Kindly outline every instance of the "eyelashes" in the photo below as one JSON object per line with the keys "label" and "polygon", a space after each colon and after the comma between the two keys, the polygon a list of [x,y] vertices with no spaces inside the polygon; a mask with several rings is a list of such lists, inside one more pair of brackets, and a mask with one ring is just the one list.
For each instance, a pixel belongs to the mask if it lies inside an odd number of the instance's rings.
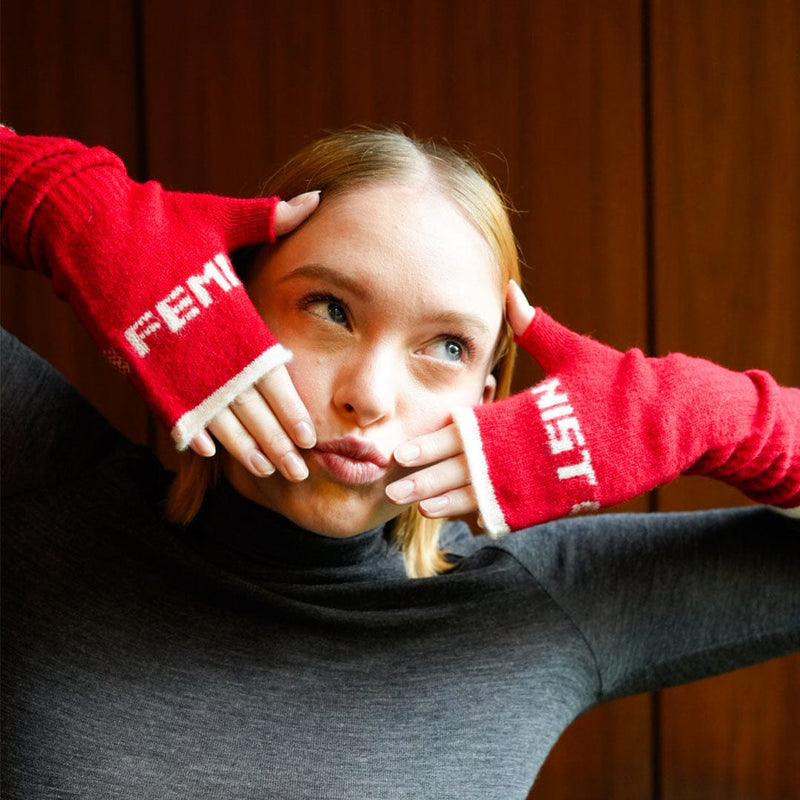
{"label": "eyelashes", "polygon": [[346,303],[339,298],[329,293],[313,293],[301,298],[298,305],[300,309],[334,324],[351,329],[350,313]]}
{"label": "eyelashes", "polygon": [[[475,354],[475,350],[476,346],[474,340],[470,337],[454,333],[445,333],[440,336],[423,350],[430,350],[438,346],[441,348],[445,361],[466,363],[472,360]],[[457,354],[449,345],[456,345],[460,353]],[[459,356],[456,358],[452,357],[455,355]]]}
{"label": "eyelashes", "polygon": [[[470,363],[475,357],[478,350],[477,343],[473,337],[462,333],[450,332],[443,332],[422,346],[417,352],[423,355],[446,364],[457,365]],[[352,315],[347,303],[339,297],[329,292],[312,292],[301,297],[296,304],[297,308],[321,320],[349,331],[353,331]]]}

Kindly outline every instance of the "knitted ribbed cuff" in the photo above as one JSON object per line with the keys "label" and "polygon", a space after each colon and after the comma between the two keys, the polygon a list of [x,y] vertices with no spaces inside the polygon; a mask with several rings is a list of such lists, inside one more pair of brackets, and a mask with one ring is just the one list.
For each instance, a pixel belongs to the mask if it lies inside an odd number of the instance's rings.
{"label": "knitted ribbed cuff", "polygon": [[491,538],[498,538],[511,531],[506,521],[489,476],[489,468],[482,444],[477,420],[471,408],[458,408],[453,413],[453,419],[458,429],[468,464],[473,489],[475,493],[484,529]]}
{"label": "knitted ribbed cuff", "polygon": [[170,432],[178,450],[185,450],[191,442],[211,421],[214,417],[234,400],[241,393],[256,383],[276,367],[287,363],[291,358],[291,352],[280,345],[276,344],[257,358],[210,395],[198,405],[183,414],[177,421]]}

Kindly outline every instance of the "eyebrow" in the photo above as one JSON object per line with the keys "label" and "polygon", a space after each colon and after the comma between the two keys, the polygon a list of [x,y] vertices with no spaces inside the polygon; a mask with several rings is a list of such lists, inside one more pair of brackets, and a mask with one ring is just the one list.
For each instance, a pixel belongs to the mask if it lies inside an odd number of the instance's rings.
{"label": "eyebrow", "polygon": [[[342,288],[353,294],[361,300],[368,300],[369,296],[360,283],[345,273],[320,263],[311,263],[297,267],[277,280],[280,285],[296,279],[312,279],[325,281]],[[490,339],[492,333],[482,319],[468,312],[457,310],[445,310],[433,314],[429,317],[429,321],[448,327],[459,328],[470,328],[476,336],[483,335]]]}
{"label": "eyebrow", "polygon": [[322,280],[343,288],[361,299],[366,299],[366,293],[360,283],[346,274],[337,270],[318,263],[302,265],[283,276],[278,280],[279,285],[297,279],[311,279]]}
{"label": "eyebrow", "polygon": [[453,311],[445,311],[431,315],[431,320],[443,326],[457,328],[471,328],[475,336],[486,336],[488,340],[491,336],[491,332],[485,323],[477,317],[467,312]]}

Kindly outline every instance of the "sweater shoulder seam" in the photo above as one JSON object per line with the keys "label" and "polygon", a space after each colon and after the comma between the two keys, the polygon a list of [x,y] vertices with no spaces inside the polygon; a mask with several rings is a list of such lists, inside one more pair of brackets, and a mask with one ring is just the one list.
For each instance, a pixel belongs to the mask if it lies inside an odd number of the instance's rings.
{"label": "sweater shoulder seam", "polygon": [[497,542],[486,545],[486,549],[492,549],[502,552],[514,560],[529,576],[559,610],[569,622],[585,645],[592,658],[597,682],[597,699],[601,698],[604,693],[604,683],[597,656],[588,638],[578,623],[561,602],[557,600],[547,587],[517,555],[508,549],[503,547]]}

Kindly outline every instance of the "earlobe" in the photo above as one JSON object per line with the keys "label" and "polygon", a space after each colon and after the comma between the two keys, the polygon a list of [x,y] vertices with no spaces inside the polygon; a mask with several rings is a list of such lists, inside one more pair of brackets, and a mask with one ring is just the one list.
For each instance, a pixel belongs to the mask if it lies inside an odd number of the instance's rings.
{"label": "earlobe", "polygon": [[490,373],[486,378],[480,403],[483,404],[492,402],[494,399],[496,391],[496,380],[494,375]]}

